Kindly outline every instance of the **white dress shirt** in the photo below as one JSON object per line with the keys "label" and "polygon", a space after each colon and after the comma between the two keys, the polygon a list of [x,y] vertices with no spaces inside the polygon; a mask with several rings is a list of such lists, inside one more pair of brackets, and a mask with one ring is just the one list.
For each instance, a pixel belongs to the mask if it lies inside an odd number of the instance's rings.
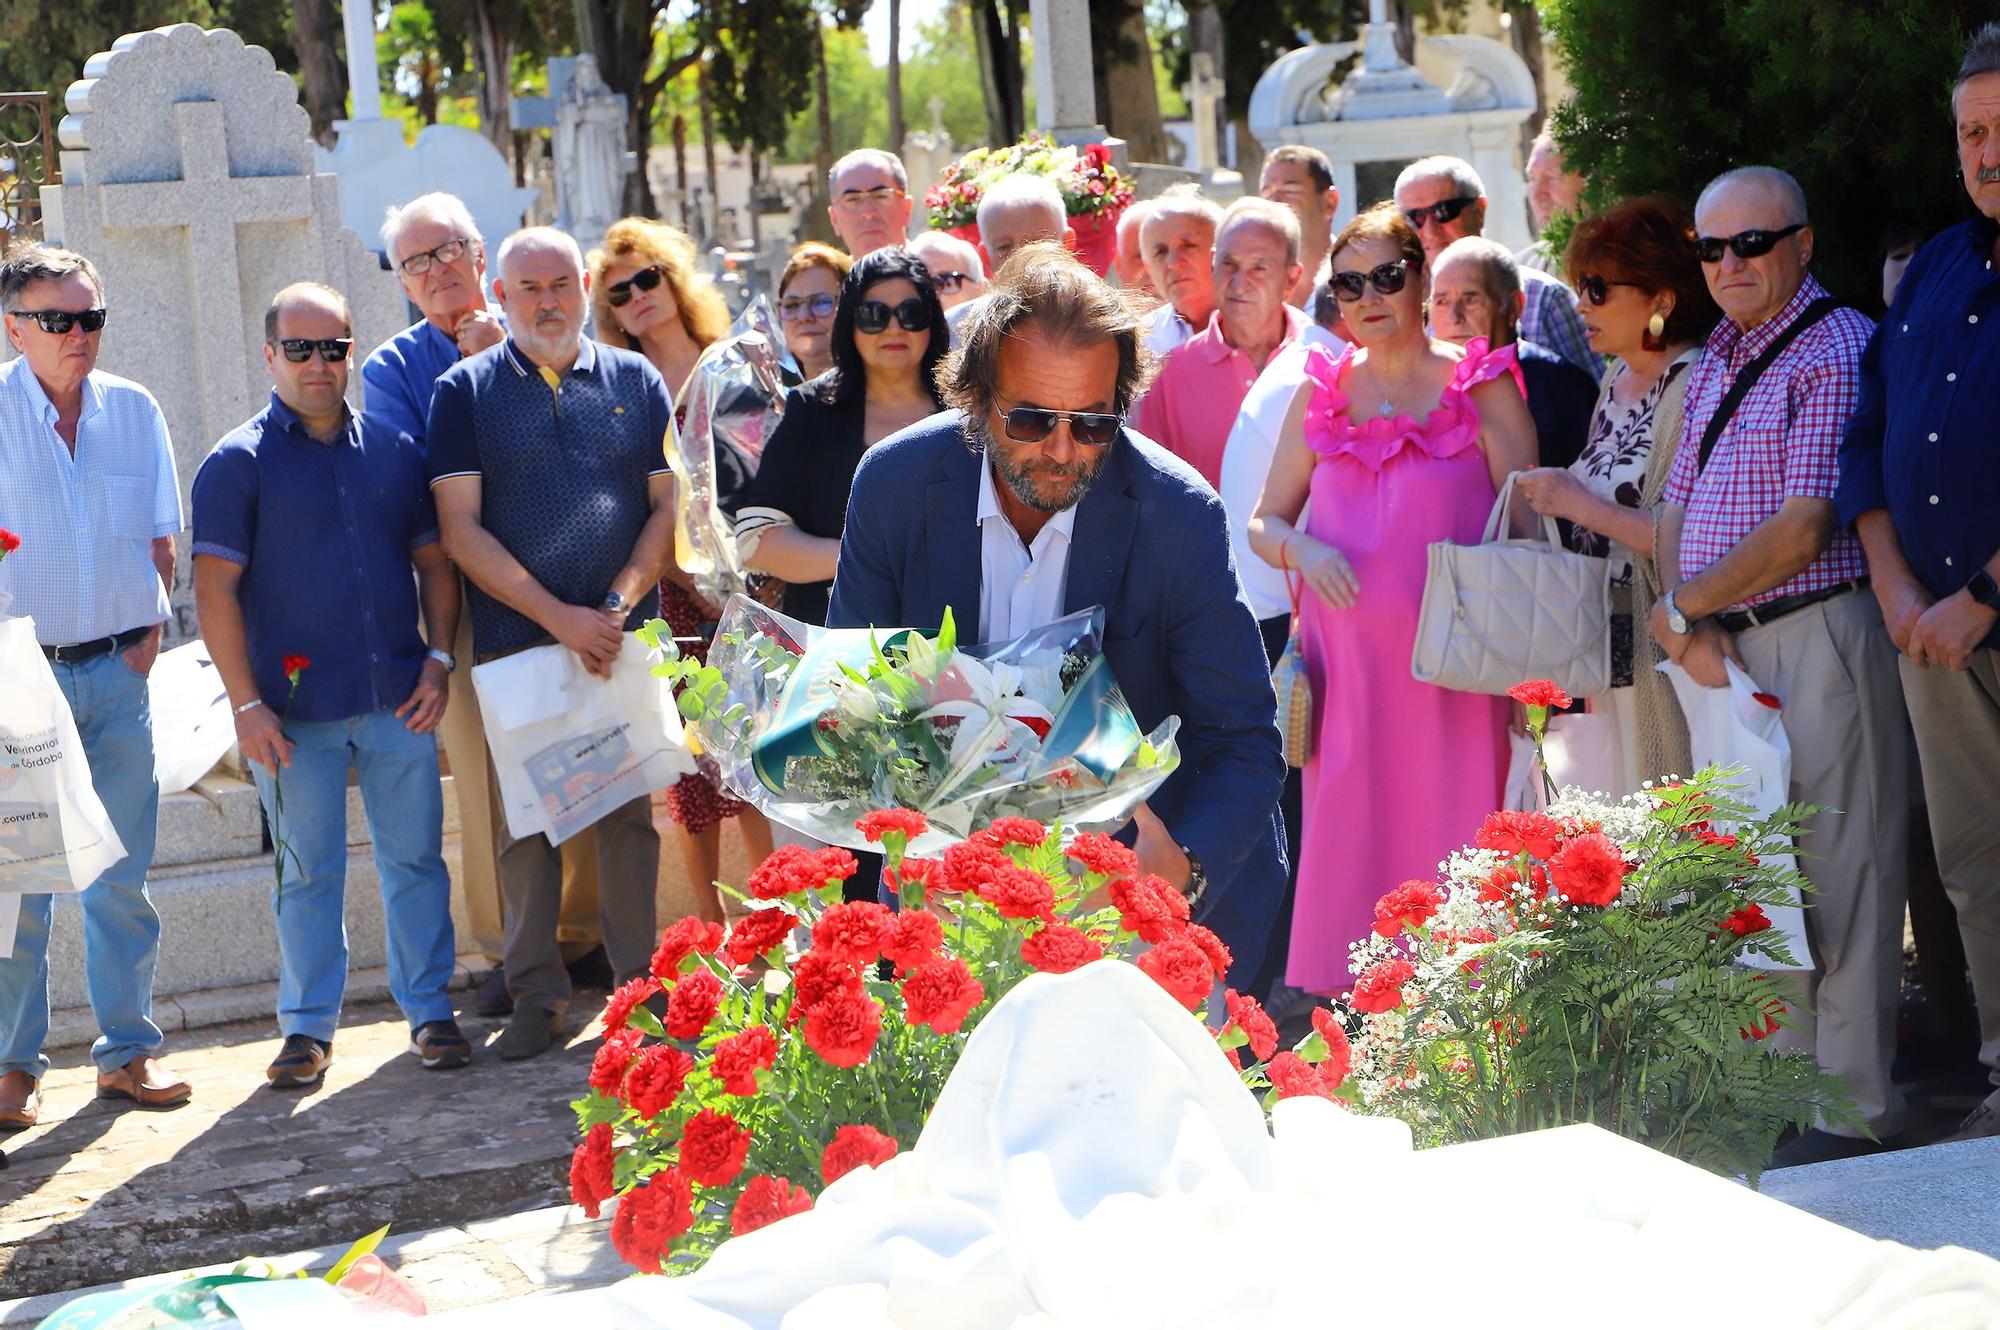
{"label": "white dress shirt", "polygon": [[991,461],[982,463],[976,519],[981,535],[981,592],[977,643],[1005,642],[1062,617],[1071,542],[1076,516],[1075,505],[1052,516],[1030,544],[1025,543],[1000,507]]}
{"label": "white dress shirt", "polygon": [[[1226,512],[1234,558],[1245,595],[1255,617],[1262,621],[1291,613],[1285,573],[1262,560],[1250,547],[1247,527],[1254,514],[1278,444],[1284,421],[1299,387],[1305,380],[1304,369],[1308,351],[1315,346],[1326,347],[1336,357],[1345,349],[1345,342],[1318,324],[1309,324],[1297,337],[1274,354],[1248,390],[1228,438],[1222,460],[1219,494]],[[1306,514],[1302,511],[1295,526],[1304,529]]]}
{"label": "white dress shirt", "polygon": [[1163,356],[1191,338],[1197,330],[1168,303],[1162,303],[1152,316],[1145,338],[1146,346],[1157,356]]}

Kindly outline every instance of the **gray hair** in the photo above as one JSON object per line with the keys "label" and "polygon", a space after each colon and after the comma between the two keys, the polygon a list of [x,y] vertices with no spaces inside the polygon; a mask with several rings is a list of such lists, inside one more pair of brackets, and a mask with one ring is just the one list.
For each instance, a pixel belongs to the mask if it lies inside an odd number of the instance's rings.
{"label": "gray hair", "polygon": [[[922,260],[924,251],[930,250],[946,254],[976,281],[985,282],[987,275],[977,248],[960,238],[944,232],[932,230],[919,233],[908,242],[906,247]],[[928,270],[932,265],[925,259],[925,265]]]}
{"label": "gray hair", "polygon": [[1460,158],[1447,155],[1434,155],[1414,161],[1400,172],[1395,183],[1393,194],[1400,207],[1400,199],[1405,188],[1420,181],[1443,176],[1450,181],[1457,194],[1463,197],[1486,198],[1486,190],[1482,180],[1471,164]]}
{"label": "gray hair", "polygon": [[301,281],[287,285],[274,294],[264,318],[264,334],[266,343],[278,340],[278,324],[282,311],[303,296],[312,295],[323,297],[339,312],[345,333],[351,337],[353,333],[353,324],[350,306],[345,296],[335,288],[316,281]]}
{"label": "gray hair", "polygon": [[45,244],[35,243],[15,248],[0,264],[0,309],[9,314],[19,313],[24,288],[37,281],[58,281],[79,271],[90,281],[100,302],[104,299],[105,289],[101,276],[92,261],[80,254]]}
{"label": "gray hair", "polygon": [[833,196],[838,178],[849,167],[867,164],[879,165],[890,172],[898,188],[908,190],[908,177],[906,169],[900,158],[892,152],[874,148],[857,148],[838,158],[828,170],[828,194]]}
{"label": "gray hair", "polygon": [[1143,224],[1156,210],[1156,200],[1141,200],[1128,205],[1121,214],[1116,225],[1116,234],[1121,243],[1128,233],[1139,230]]}
{"label": "gray hair", "polygon": [[1953,88],[1954,102],[1958,90],[1971,79],[1988,74],[2000,73],[2000,22],[1988,22],[1970,40],[1955,78]]}
{"label": "gray hair", "polygon": [[536,226],[522,228],[511,233],[502,243],[495,257],[493,270],[504,281],[508,257],[522,249],[551,249],[567,253],[579,273],[585,272],[584,258],[576,240],[569,233],[551,226]]}
{"label": "gray hair", "polygon": [[1177,218],[1204,221],[1214,230],[1219,230],[1225,214],[1223,209],[1212,200],[1202,195],[1193,183],[1183,183],[1170,187],[1153,200],[1150,212],[1142,221],[1142,244],[1144,230],[1155,224]]}
{"label": "gray hair", "polygon": [[483,250],[483,238],[466,204],[455,195],[442,191],[424,194],[399,207],[394,205],[388,207],[380,233],[383,248],[393,266],[399,266],[401,256],[398,250],[401,235],[412,223],[427,219],[441,222]]}
{"label": "gray hair", "polygon": [[1302,243],[1302,232],[1295,213],[1287,206],[1253,195],[1249,195],[1236,200],[1226,211],[1216,233],[1217,248],[1219,249],[1222,235],[1230,226],[1243,222],[1252,222],[1264,225],[1277,233],[1285,242],[1288,265],[1297,263]]}
{"label": "gray hair", "polygon": [[1054,220],[1058,236],[1067,223],[1068,211],[1059,189],[1048,177],[1022,172],[1017,172],[1003,177],[985,190],[978,205],[977,216],[982,242],[986,241],[986,226],[991,215],[1005,208],[1035,207]]}
{"label": "gray hair", "polygon": [[1433,283],[1448,263],[1461,260],[1478,265],[1497,303],[1504,309],[1510,307],[1514,298],[1522,292],[1522,285],[1518,265],[1512,254],[1505,246],[1483,236],[1466,236],[1450,243],[1431,262],[1431,276]]}
{"label": "gray hair", "polygon": [[1765,190],[1778,198],[1786,217],[1786,224],[1809,224],[1809,219],[1806,195],[1794,177],[1779,168],[1766,165],[1750,165],[1729,170],[1716,177],[1701,192],[1694,209],[1697,218],[1717,194],[1734,185],[1749,184]]}

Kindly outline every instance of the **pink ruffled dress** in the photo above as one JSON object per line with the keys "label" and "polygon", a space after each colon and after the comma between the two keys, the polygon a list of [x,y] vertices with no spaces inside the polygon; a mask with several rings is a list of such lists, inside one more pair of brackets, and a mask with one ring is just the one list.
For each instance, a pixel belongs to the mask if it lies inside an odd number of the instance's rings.
{"label": "pink ruffled dress", "polygon": [[1315,389],[1304,422],[1305,439],[1316,453],[1306,531],[1343,552],[1361,588],[1354,608],[1341,611],[1311,592],[1302,599],[1301,635],[1315,706],[1316,743],[1303,777],[1302,843],[1287,978],[1292,985],[1326,995],[1351,989],[1348,948],[1372,929],[1374,902],[1405,879],[1434,879],[1443,858],[1469,841],[1484,817],[1500,805],[1507,762],[1506,699],[1442,689],[1413,679],[1410,663],[1432,541],[1478,542],[1495,497],[1470,388],[1508,372],[1512,357],[1473,343],[1435,409],[1421,424],[1407,415],[1353,420],[1340,384],[1353,353],[1313,349],[1305,370]]}

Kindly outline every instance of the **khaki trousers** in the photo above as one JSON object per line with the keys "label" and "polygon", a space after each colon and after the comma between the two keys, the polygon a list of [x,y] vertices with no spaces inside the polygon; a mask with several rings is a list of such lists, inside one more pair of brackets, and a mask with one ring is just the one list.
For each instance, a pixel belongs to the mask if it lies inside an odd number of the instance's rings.
{"label": "khaki trousers", "polygon": [[1842,1077],[1870,1131],[1885,1138],[1902,1127],[1904,1104],[1892,1081],[1905,903],[1910,761],[1897,658],[1873,594],[1849,592],[1738,634],[1736,644],[1752,680],[1781,700],[1791,752],[1791,799],[1826,809],[1807,821],[1800,839],[1800,867],[1815,889],[1804,915],[1815,968],[1805,982],[1816,1017],[1803,1018],[1799,1034],[1827,1072]]}
{"label": "khaki trousers", "polygon": [[1978,650],[1967,669],[1919,668],[1906,658],[1900,658],[1901,681],[1914,729],[1940,875],[1958,918],[1980,1020],[1982,1060],[2000,1085],[2000,802],[1996,802],[1996,782],[2000,782],[2000,651]]}
{"label": "khaki trousers", "polygon": [[[497,863],[497,833],[504,833],[504,820],[497,822],[483,724],[471,672],[473,660],[470,615],[463,615],[452,651],[459,665],[451,677],[446,711],[439,728],[455,784],[460,812],[462,865],[459,879],[472,941],[490,963],[499,964],[504,947],[505,928]],[[596,859],[589,844],[579,836],[564,847],[561,912],[556,934],[572,959],[596,946],[602,939],[598,916]]]}

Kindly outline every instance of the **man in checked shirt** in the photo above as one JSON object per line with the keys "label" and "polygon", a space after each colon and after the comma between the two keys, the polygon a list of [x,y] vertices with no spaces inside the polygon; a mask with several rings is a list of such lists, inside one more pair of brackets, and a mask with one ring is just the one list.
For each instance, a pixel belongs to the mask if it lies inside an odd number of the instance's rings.
{"label": "man in checked shirt", "polygon": [[[1805,1011],[1794,1006],[1790,1039],[1814,1050],[1823,1069],[1844,1079],[1869,1133],[1884,1140],[1902,1127],[1903,1102],[1891,1079],[1900,968],[1911,751],[1896,663],[1858,538],[1834,523],[1839,445],[1859,392],[1861,358],[1873,326],[1865,316],[1835,304],[1808,271],[1814,245],[1803,193],[1789,174],[1755,165],[1727,172],[1706,187],[1696,207],[1697,247],[1710,289],[1725,314],[1690,375],[1682,438],[1666,488],[1656,544],[1667,593],[1654,607],[1651,630],[1664,649],[1703,686],[1726,685],[1725,656],[1781,702],[1792,761],[1790,798],[1825,809],[1807,822],[1801,840],[1814,890],[1805,913],[1814,969],[1806,980]],[[1774,1167],[1866,1153],[1875,1142],[1821,1124],[1779,1150]],[[1734,387],[1754,374],[1754,384],[1725,412]]]}

